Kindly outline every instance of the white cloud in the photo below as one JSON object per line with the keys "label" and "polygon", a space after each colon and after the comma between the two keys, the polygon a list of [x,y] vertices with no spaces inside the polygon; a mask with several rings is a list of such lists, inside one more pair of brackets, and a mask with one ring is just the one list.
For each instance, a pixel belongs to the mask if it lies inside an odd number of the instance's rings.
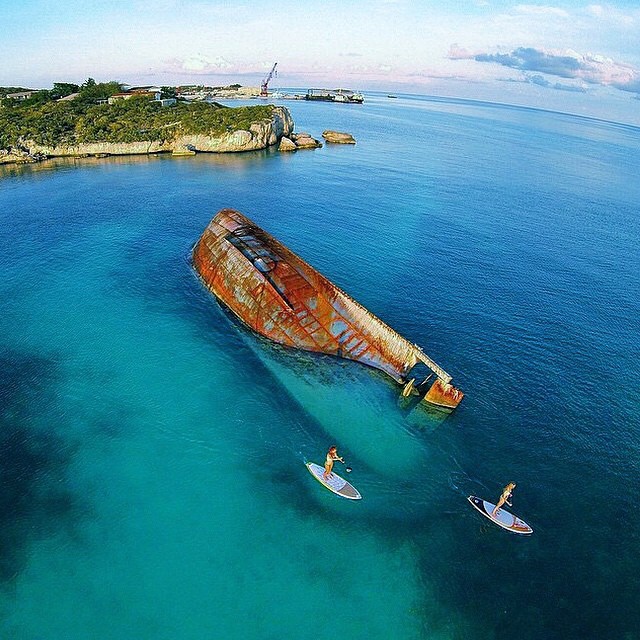
{"label": "white cloud", "polygon": [[569,14],[566,10],[556,7],[537,5],[519,5],[515,7],[515,11],[520,14],[538,16],[550,16],[555,17],[568,18]]}
{"label": "white cloud", "polygon": [[605,11],[602,5],[589,5],[587,8],[587,13],[589,13],[597,17],[600,17],[604,15],[604,11]]}
{"label": "white cloud", "polygon": [[447,58],[454,60],[459,60],[472,59],[476,55],[464,47],[460,47],[457,43],[450,45],[447,55]]}
{"label": "white cloud", "polygon": [[221,56],[211,59],[204,55],[198,53],[182,59],[176,58],[167,61],[168,71],[177,72],[183,72],[187,74],[201,74],[224,73],[231,71],[235,66]]}
{"label": "white cloud", "polygon": [[600,20],[603,28],[607,22],[610,25],[616,25],[622,27],[630,27],[637,26],[640,19],[640,11],[637,9],[626,11],[621,10],[611,5],[607,5],[591,4],[585,10],[585,14]]}

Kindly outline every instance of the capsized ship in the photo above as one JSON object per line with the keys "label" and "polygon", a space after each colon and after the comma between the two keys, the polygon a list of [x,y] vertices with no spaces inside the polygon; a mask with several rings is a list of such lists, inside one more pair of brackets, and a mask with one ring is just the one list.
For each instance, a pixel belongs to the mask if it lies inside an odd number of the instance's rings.
{"label": "capsized ship", "polygon": [[[424,353],[422,349],[404,338],[273,237],[239,212],[232,209],[223,209],[212,219],[193,249],[193,265],[209,290],[242,321],[257,333],[285,346],[347,358],[381,370],[403,386],[403,396],[418,392],[426,403],[448,410],[455,408],[465,395],[451,384],[451,376]],[[433,372],[419,385],[408,375],[418,363],[422,363]],[[426,383],[436,376],[431,386]]]}

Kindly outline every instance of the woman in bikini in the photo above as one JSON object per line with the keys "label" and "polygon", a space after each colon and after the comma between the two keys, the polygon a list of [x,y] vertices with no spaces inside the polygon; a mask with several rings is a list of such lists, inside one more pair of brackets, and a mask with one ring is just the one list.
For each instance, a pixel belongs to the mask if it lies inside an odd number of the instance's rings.
{"label": "woman in bikini", "polygon": [[506,503],[507,505],[512,506],[509,500],[511,496],[513,489],[516,487],[516,483],[510,482],[503,490],[499,500],[492,513],[492,516],[495,517],[499,511],[501,506]]}
{"label": "woman in bikini", "polygon": [[331,446],[328,451],[326,456],[325,465],[325,470],[323,474],[323,477],[326,481],[331,475],[334,463],[337,460],[344,463],[343,458],[338,455],[336,446]]}

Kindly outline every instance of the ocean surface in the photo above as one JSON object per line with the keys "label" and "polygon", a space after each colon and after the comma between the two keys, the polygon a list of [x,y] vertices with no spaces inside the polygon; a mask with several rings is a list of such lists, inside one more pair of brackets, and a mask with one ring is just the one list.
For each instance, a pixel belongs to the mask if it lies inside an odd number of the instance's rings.
{"label": "ocean surface", "polygon": [[[370,94],[363,106],[287,101],[298,130],[320,137],[324,128],[350,132],[358,144],[284,154],[271,150],[247,154],[89,159],[0,168],[0,638],[12,640],[154,640],[339,638],[352,640],[639,639],[640,626],[640,129],[610,122],[497,104],[438,98]],[[360,364],[278,348],[245,329],[204,290],[190,266],[190,250],[210,219],[224,206],[241,210],[432,357],[467,395],[450,417],[399,400],[399,386]],[[305,460],[320,461],[333,443],[354,470],[349,477],[365,498],[358,502],[343,500],[322,488],[305,470]],[[512,509],[536,530],[531,537],[511,535],[483,518],[466,501],[470,493],[495,501],[506,482],[516,481]]]}

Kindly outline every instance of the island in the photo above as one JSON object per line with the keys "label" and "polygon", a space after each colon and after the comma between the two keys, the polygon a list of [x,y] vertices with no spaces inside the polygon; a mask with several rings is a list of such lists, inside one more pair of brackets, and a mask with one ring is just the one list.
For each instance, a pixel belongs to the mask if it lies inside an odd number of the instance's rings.
{"label": "island", "polygon": [[229,107],[213,101],[192,101],[180,99],[173,87],[132,87],[115,82],[99,83],[90,78],[81,85],[55,82],[51,90],[30,90],[18,87],[0,90],[0,163],[36,162],[46,158],[168,153],[181,155],[205,152],[221,153],[260,150],[279,143],[283,136],[291,136],[295,127],[287,107],[266,104],[251,106]]}

